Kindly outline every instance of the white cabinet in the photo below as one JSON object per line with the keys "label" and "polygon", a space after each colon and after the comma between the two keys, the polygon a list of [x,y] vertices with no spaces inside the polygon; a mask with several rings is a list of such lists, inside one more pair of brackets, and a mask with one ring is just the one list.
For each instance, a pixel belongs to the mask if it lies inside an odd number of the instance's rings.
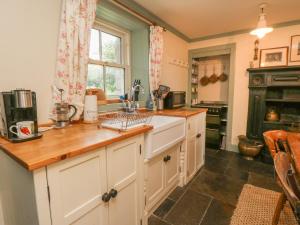
{"label": "white cabinet", "polygon": [[143,157],[141,153],[143,146],[143,135],[108,146],[107,149],[100,149],[94,152],[85,154],[81,156],[63,161],[47,167],[47,172],[49,188],[52,225],[121,225],[139,225],[142,218],[142,198],[141,181],[142,177],[141,168],[143,161]]}
{"label": "white cabinet", "polygon": [[205,150],[205,126],[206,113],[201,113],[187,119],[187,129],[186,134],[187,132],[185,147],[184,157],[183,158],[185,159],[183,163],[182,167],[185,168],[183,171],[185,174],[185,180],[184,184],[188,183],[193,177],[199,169],[203,166],[204,162]]}
{"label": "white cabinet", "polygon": [[[141,190],[139,190],[141,173],[143,172],[140,169],[143,158],[140,152],[140,143],[133,138],[131,141],[121,142],[108,147],[107,152],[107,166],[108,190],[112,197],[109,203],[109,225],[139,225],[142,213],[141,196],[140,198]],[[114,191],[116,196],[114,198]]]}
{"label": "white cabinet", "polygon": [[145,192],[146,200],[146,210],[148,214],[153,208],[158,203],[165,197],[167,197],[167,193],[173,188],[178,185],[179,177],[179,156],[181,145],[183,143],[179,143],[161,154],[155,157],[150,160],[146,160],[145,167],[145,180],[146,194]]}
{"label": "white cabinet", "polygon": [[97,225],[95,224],[106,225],[107,223],[108,208],[102,200],[102,195],[107,191],[106,170],[106,157],[105,150],[101,150],[52,165],[47,168],[48,181],[50,197],[51,216],[53,225],[86,224]]}

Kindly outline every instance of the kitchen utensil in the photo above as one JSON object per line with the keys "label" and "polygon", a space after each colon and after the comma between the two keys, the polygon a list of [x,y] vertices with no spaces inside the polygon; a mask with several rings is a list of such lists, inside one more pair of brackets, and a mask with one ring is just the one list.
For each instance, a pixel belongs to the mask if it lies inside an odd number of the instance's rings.
{"label": "kitchen utensil", "polygon": [[276,109],[272,107],[268,109],[265,119],[268,121],[279,121],[279,114],[280,113],[276,112]]}
{"label": "kitchen utensil", "polygon": [[219,79],[221,82],[225,82],[228,78],[228,76],[225,72],[225,63],[223,66],[223,70],[221,74],[219,75]]}
{"label": "kitchen utensil", "polygon": [[32,92],[30,90],[20,89],[15,89],[17,90],[13,90],[12,92],[15,100],[14,103],[15,108],[28,108],[32,107]]}
{"label": "kitchen utensil", "polygon": [[[33,136],[34,132],[34,122],[32,121],[20,121],[22,122],[17,122],[16,125],[13,125],[9,127],[9,131],[14,134],[18,136],[17,137],[22,139],[24,138],[28,138]],[[15,128],[16,130],[16,132],[12,130]]]}
{"label": "kitchen utensil", "polygon": [[207,74],[207,68],[205,64],[204,69],[204,76],[200,79],[200,83],[202,86],[206,86],[209,82],[209,79],[206,74]]}
{"label": "kitchen utensil", "polygon": [[157,110],[163,110],[164,108],[164,100],[160,98],[156,99],[156,104]]}
{"label": "kitchen utensil", "polygon": [[166,97],[170,90],[170,87],[163,85],[159,85],[159,88],[158,89],[161,94],[161,98],[164,99]]}
{"label": "kitchen utensil", "polygon": [[[63,89],[59,89],[61,96],[61,102],[55,104],[55,111],[56,119],[53,119],[55,123],[54,128],[61,128],[65,127],[69,124],[71,120],[75,115],[77,113],[77,109],[74,105],[70,105],[62,100],[63,91],[64,91]],[[73,109],[73,112],[70,116],[71,109]]]}
{"label": "kitchen utensil", "polygon": [[213,66],[213,73],[209,78],[209,82],[212,83],[216,83],[218,81],[218,77],[215,72],[215,66]]}
{"label": "kitchen utensil", "polygon": [[87,95],[85,96],[84,111],[84,122],[87,123],[93,123],[98,121],[98,117],[97,100],[97,96],[95,95]]}
{"label": "kitchen utensil", "polygon": [[[21,89],[9,91],[4,92],[0,92],[0,135],[11,142],[15,143],[27,141],[43,137],[42,134],[38,132],[37,111],[37,106],[36,93],[29,90]],[[33,121],[33,127],[31,131],[32,136],[24,138],[19,138],[19,135],[15,134],[19,132],[10,132],[10,128],[13,125],[17,126],[17,122],[23,122],[26,121]],[[16,127],[11,129],[15,131]]]}

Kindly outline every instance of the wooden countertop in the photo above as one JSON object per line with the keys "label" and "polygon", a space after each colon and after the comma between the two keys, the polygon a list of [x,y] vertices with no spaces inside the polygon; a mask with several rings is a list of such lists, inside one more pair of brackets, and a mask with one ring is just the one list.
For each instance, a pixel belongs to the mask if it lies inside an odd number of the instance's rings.
{"label": "wooden countertop", "polygon": [[158,115],[171,116],[179,117],[183,117],[187,118],[195,115],[200,113],[207,112],[207,109],[203,108],[193,108],[189,109],[185,108],[182,108],[178,109],[168,109],[160,111],[158,111],[154,114]]}
{"label": "wooden countertop", "polygon": [[299,176],[300,172],[300,133],[295,133],[289,132],[287,135],[287,139],[292,155],[292,157],[294,161],[296,171],[298,174]]}
{"label": "wooden countertop", "polygon": [[20,143],[11,143],[0,137],[0,148],[26,168],[31,171],[54,163],[72,157],[97,149],[139,134],[144,133],[152,129],[152,126],[145,126],[124,132],[120,132],[108,129],[98,128],[96,124],[88,124],[78,123],[63,129],[53,129],[45,132],[41,139]]}
{"label": "wooden countertop", "polygon": [[[152,126],[146,126],[128,131],[124,132],[120,132],[108,129],[99,129],[96,124],[88,124],[78,123],[63,129],[53,129],[45,132],[42,138],[40,139],[30,141],[21,143],[11,143],[0,137],[0,148],[27,169],[31,171],[54,163],[72,157],[97,149],[139,134],[144,133],[152,129]],[[158,115],[182,117],[188,118],[199,113],[207,112],[207,109],[188,109],[183,108],[179,109],[158,111],[154,113]]]}

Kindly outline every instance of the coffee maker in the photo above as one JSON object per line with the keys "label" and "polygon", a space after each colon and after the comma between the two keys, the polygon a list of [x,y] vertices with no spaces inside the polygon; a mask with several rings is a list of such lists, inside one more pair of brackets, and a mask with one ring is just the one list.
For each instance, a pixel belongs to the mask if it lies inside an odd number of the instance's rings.
{"label": "coffee maker", "polygon": [[[36,93],[29,90],[19,89],[5,92],[0,92],[0,113],[1,117],[0,126],[0,135],[6,139],[12,142],[22,142],[39,138],[42,136],[38,131],[37,112]],[[22,121],[32,121],[33,124],[32,129],[32,134],[25,138],[21,138],[13,132],[9,131],[11,127]]]}

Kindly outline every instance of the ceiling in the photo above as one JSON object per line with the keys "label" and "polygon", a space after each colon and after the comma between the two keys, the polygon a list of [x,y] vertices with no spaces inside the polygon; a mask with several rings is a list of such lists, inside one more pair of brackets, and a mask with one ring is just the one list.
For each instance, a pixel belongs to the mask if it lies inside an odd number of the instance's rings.
{"label": "ceiling", "polygon": [[149,11],[186,36],[190,39],[194,39],[208,36],[254,28],[257,24],[259,12],[259,5],[264,2],[268,4],[265,10],[267,14],[267,21],[269,25],[284,23],[286,22],[299,20],[300,24],[300,0],[218,0],[137,0],[133,0],[138,4]]}

